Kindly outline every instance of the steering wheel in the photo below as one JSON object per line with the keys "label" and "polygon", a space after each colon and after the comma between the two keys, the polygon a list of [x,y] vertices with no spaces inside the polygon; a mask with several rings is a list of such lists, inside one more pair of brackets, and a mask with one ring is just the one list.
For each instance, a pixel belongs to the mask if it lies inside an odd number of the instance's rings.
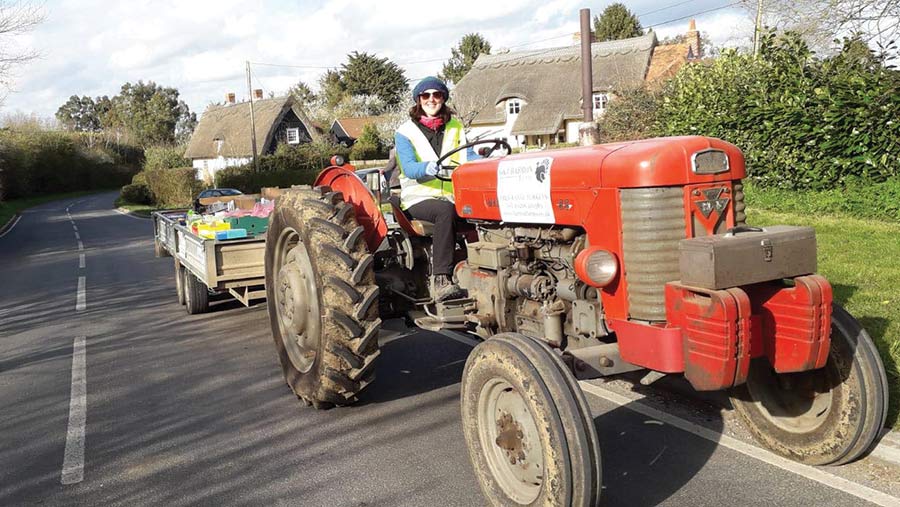
{"label": "steering wheel", "polygon": [[471,147],[484,144],[492,144],[486,156],[488,156],[501,146],[504,147],[507,153],[511,153],[512,149],[508,142],[504,139],[485,139],[467,143],[461,145],[442,156],[436,161],[438,168],[438,172],[435,176],[436,179],[447,182],[451,181],[451,177],[445,177],[441,175],[441,171],[448,170],[452,172],[459,164],[448,165],[444,166],[443,162],[462,150],[466,150]]}

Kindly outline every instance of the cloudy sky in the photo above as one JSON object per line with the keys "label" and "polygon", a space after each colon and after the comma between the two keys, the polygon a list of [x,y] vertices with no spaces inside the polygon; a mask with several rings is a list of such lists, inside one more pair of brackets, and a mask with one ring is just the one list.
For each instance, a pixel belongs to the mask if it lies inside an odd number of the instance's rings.
{"label": "cloudy sky", "polygon": [[[225,92],[236,92],[239,99],[247,96],[245,61],[252,61],[254,87],[280,95],[300,79],[314,87],[324,69],[340,66],[348,52],[363,51],[387,57],[400,65],[410,80],[437,73],[463,34],[479,31],[496,48],[533,49],[571,44],[571,34],[578,30],[578,9],[589,8],[594,16],[612,1],[566,0],[457,0],[453,2],[328,0],[202,0],[174,1],[170,0],[114,2],[95,0],[46,0],[46,20],[32,32],[16,37],[15,43],[39,51],[41,58],[17,69],[0,114],[19,112],[49,117],[72,95],[115,95],[123,83],[143,80],[177,88],[192,110],[201,113],[209,103],[223,100]],[[731,0],[631,0],[623,2],[639,17],[644,27],[653,27],[659,38],[682,33],[687,29],[689,17],[696,17],[698,30],[707,32],[716,46],[748,45],[753,30],[750,15]]]}

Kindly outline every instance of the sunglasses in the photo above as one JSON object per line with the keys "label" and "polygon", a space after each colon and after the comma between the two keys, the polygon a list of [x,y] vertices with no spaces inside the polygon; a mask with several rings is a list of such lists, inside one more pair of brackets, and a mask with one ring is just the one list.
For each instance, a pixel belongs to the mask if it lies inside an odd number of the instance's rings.
{"label": "sunglasses", "polygon": [[436,100],[442,100],[446,97],[442,91],[435,91],[433,92],[424,92],[419,94],[418,96],[420,100],[427,100],[433,98]]}

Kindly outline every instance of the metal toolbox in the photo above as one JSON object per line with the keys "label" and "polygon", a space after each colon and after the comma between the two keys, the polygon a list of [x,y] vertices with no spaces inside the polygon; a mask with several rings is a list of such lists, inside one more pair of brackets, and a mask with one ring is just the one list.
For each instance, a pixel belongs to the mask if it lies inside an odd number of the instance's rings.
{"label": "metal toolbox", "polygon": [[816,272],[816,244],[815,231],[810,227],[802,227],[778,225],[764,228],[739,227],[726,234],[684,239],[679,242],[681,284],[715,290],[810,274]]}

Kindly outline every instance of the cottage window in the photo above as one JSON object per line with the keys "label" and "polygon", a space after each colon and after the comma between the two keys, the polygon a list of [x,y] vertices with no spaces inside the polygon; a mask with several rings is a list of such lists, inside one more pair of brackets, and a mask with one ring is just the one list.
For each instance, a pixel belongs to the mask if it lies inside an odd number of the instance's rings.
{"label": "cottage window", "polygon": [[508,107],[508,115],[514,115],[519,114],[521,107],[521,103],[520,99],[510,99],[507,101]]}
{"label": "cottage window", "polygon": [[595,116],[603,113],[608,105],[609,98],[608,94],[604,93],[593,93],[593,111]]}
{"label": "cottage window", "polygon": [[299,128],[286,128],[286,140],[287,144],[300,144],[300,139]]}
{"label": "cottage window", "polygon": [[220,139],[215,139],[214,142],[216,149],[216,151],[217,155],[221,153],[222,147],[223,149],[224,140]]}

